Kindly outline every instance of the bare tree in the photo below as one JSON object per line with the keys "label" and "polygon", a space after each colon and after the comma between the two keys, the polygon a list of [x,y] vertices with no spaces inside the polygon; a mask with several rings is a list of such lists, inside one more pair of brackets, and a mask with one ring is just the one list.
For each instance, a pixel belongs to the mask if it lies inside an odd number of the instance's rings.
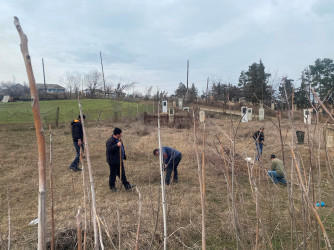
{"label": "bare tree", "polygon": [[150,96],[151,98],[151,94],[153,87],[154,86],[149,86],[151,87],[146,88],[144,94],[144,98],[145,100],[149,100]]}
{"label": "bare tree", "polygon": [[133,93],[133,97],[136,98],[142,98],[143,96],[143,95],[139,90],[135,90]]}
{"label": "bare tree", "polygon": [[75,93],[77,99],[80,87],[81,80],[82,78],[80,74],[76,72],[67,72],[66,71],[65,76],[61,81],[62,82],[65,84],[69,92],[70,97],[71,99],[72,93]]}
{"label": "bare tree", "polygon": [[109,95],[113,93],[114,91],[113,85],[110,83],[106,83],[105,90],[105,95],[109,96]]}
{"label": "bare tree", "polygon": [[85,75],[84,79],[86,87],[88,88],[91,96],[92,97],[94,96],[97,89],[102,86],[101,78],[102,79],[101,73],[100,73],[96,70],[92,70],[91,72]]}
{"label": "bare tree", "polygon": [[130,87],[131,87],[137,83],[133,82],[128,84],[123,84],[123,85],[120,83],[118,83],[116,88],[115,91],[116,95],[118,98],[123,97],[124,93],[124,89],[125,90]]}
{"label": "bare tree", "polygon": [[159,101],[161,101],[167,98],[167,94],[169,94],[165,91],[160,91],[158,90],[154,96],[154,100],[157,101],[161,100]]}

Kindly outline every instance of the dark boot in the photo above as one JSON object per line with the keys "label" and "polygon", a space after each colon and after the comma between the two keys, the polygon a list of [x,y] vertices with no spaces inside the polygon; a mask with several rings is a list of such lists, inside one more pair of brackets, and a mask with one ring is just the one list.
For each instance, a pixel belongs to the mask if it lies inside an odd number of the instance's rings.
{"label": "dark boot", "polygon": [[126,191],[127,190],[130,190],[134,188],[135,187],[137,186],[135,185],[136,184],[132,185],[129,183],[128,182],[125,186]]}

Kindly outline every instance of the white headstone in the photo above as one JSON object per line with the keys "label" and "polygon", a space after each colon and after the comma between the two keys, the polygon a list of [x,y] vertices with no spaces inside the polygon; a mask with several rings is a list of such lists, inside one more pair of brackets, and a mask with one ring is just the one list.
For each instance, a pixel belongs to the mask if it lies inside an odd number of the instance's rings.
{"label": "white headstone", "polygon": [[205,120],[205,111],[199,111],[199,114],[200,122],[204,122]]}
{"label": "white headstone", "polygon": [[252,108],[247,108],[247,117],[248,121],[251,121],[252,119]]}
{"label": "white headstone", "polygon": [[265,109],[261,108],[259,110],[259,120],[264,120],[264,110]]}
{"label": "white headstone", "polygon": [[305,124],[311,124],[311,121],[312,109],[303,109],[303,113],[304,121]]}
{"label": "white headstone", "polygon": [[169,116],[174,116],[174,108],[170,108],[169,111]]}
{"label": "white headstone", "polygon": [[172,124],[174,123],[174,115],[175,111],[174,113],[174,108],[170,108],[168,111],[169,117],[169,123]]}
{"label": "white headstone", "polygon": [[181,109],[183,109],[183,98],[178,98],[178,107]]}
{"label": "white headstone", "polygon": [[173,108],[177,107],[176,106],[176,101],[173,101]]}
{"label": "white headstone", "polygon": [[167,113],[167,101],[163,101],[162,104],[162,111],[163,113]]}
{"label": "white headstone", "polygon": [[334,145],[333,140],[333,136],[334,135],[330,134],[326,136],[326,147],[328,148],[332,148]]}
{"label": "white headstone", "polygon": [[333,148],[334,146],[334,129],[328,128],[325,130],[326,140],[326,147],[329,148]]}
{"label": "white headstone", "polygon": [[273,109],[274,111],[275,107],[275,103],[272,102],[271,105],[271,109]]}
{"label": "white headstone", "polygon": [[248,107],[244,106],[242,107],[241,108],[241,116],[242,122],[248,122],[247,108]]}

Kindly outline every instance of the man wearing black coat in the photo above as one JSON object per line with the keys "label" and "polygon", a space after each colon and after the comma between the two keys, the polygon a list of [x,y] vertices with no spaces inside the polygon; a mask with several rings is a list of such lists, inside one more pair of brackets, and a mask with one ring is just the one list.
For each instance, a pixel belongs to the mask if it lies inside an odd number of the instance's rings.
{"label": "man wearing black coat", "polygon": [[[78,166],[80,158],[80,147],[81,149],[81,146],[84,151],[83,136],[83,132],[82,128],[81,119],[80,115],[79,115],[77,120],[73,120],[71,123],[72,136],[73,142],[74,148],[75,146],[76,154],[75,159],[74,159],[69,168],[70,169],[76,171],[81,171],[81,170]],[[83,119],[85,119],[85,115],[83,115]]]}
{"label": "man wearing black coat", "polygon": [[[106,145],[106,157],[110,168],[109,185],[111,190],[115,192],[117,192],[117,190],[115,186],[116,175],[120,178],[126,190],[132,189],[135,185],[131,186],[126,177],[125,172],[123,160],[126,160],[126,156],[124,148],[124,146],[121,140],[122,134],[122,130],[118,128],[115,128],[114,131],[113,135],[107,140]],[[121,176],[120,173],[120,169],[121,171]]]}

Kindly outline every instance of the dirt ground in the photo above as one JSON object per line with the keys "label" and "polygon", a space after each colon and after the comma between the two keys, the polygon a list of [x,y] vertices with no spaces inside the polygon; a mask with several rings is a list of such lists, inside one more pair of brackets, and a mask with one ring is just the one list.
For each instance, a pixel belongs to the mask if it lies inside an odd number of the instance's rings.
{"label": "dirt ground", "polygon": [[[291,158],[291,151],[289,145],[292,141],[291,126],[288,120],[281,122],[287,178],[292,182],[291,189],[281,186],[276,186],[265,176],[270,167],[270,155],[274,154],[282,160],[282,154],[277,119],[244,123],[239,123],[237,117],[217,116],[206,120],[205,131],[202,124],[198,124],[197,136],[201,155],[203,150],[203,135],[205,135],[206,215],[207,245],[209,249],[233,249],[238,245],[245,249],[255,247],[255,235],[259,235],[258,244],[260,248],[296,248],[303,243],[303,201],[300,186]],[[97,204],[97,212],[102,221],[103,241],[106,249],[118,248],[120,231],[121,249],[133,249],[135,245],[138,215],[138,195],[135,190],[112,193],[108,186],[109,170],[105,154],[105,142],[112,135],[113,127],[120,127],[123,131],[123,140],[127,156],[125,163],[126,176],[131,184],[136,184],[142,195],[142,209],[139,245],[141,249],[161,249],[163,245],[163,226],[161,206],[159,161],[152,153],[153,149],[158,147],[158,129],[154,126],[147,126],[141,121],[123,121],[99,127],[91,126],[86,127],[90,158],[92,166]],[[35,249],[37,242],[37,225],[29,226],[29,222],[37,218],[38,202],[38,177],[37,164],[38,158],[35,132],[33,128],[11,130],[7,128],[2,130],[0,136],[0,246],[6,247],[8,232],[8,211],[10,211],[11,243],[14,249]],[[179,167],[179,183],[167,186],[167,201],[168,243],[169,249],[201,248],[201,202],[199,194],[198,168],[194,145],[194,130],[169,128],[163,127],[161,131],[162,144],[176,149],[182,152],[183,157]],[[68,168],[75,155],[69,126],[53,130],[52,135],[53,144],[52,149],[55,218],[57,249],[74,249],[76,244],[75,225],[75,216],[79,207],[84,209],[82,173],[69,170]],[[307,126],[296,120],[296,129],[305,131],[305,144],[298,146],[298,159],[307,181],[310,172],[308,135],[310,135],[315,179],[315,200],[322,199],[327,206],[318,210],[328,232],[330,239],[334,239],[332,176],[327,166],[322,133],[316,126],[311,125],[307,134]],[[255,158],[255,147],[252,135],[261,125],[265,126],[265,144],[262,160],[252,165],[243,160],[247,157]],[[235,208],[238,216],[234,224],[229,181],[233,175],[230,162],[236,128],[235,151]],[[306,233],[307,249],[317,246],[315,228],[309,227]],[[51,234],[49,185],[47,202],[48,208],[48,242]],[[49,160],[49,131],[45,130],[47,154]],[[258,190],[258,210],[257,214],[254,192],[255,185]],[[90,225],[88,247],[92,246],[91,237],[92,227]],[[291,190],[293,202],[291,207],[288,190]],[[85,159],[83,163],[86,169],[88,164]],[[295,230],[291,230],[291,220],[293,223]],[[119,221],[116,213],[119,206]],[[319,244],[323,247],[324,243],[321,239]],[[88,212],[88,221],[92,220]],[[236,233],[235,224],[239,225]],[[296,217],[290,216],[293,211]],[[120,188],[119,180],[116,185]]]}

